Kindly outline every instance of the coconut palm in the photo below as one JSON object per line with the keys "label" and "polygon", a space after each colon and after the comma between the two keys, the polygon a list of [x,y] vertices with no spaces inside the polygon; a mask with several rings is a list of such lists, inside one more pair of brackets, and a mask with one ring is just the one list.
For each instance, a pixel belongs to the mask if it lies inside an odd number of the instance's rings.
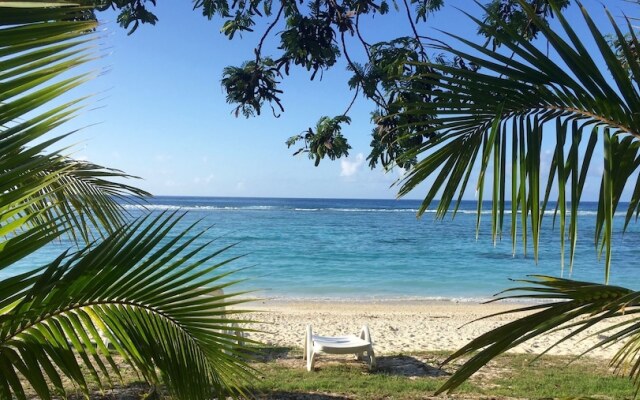
{"label": "coconut palm", "polygon": [[[523,282],[524,297],[555,301],[524,308],[532,314],[479,337],[452,355],[447,361],[476,352],[439,391],[451,390],[495,356],[534,336],[553,330],[564,324],[575,324],[573,332],[567,334],[566,339],[598,323],[624,314],[628,317],[597,346],[602,346],[624,339],[629,340],[612,361],[614,366],[629,373],[640,389],[640,319],[634,315],[640,312],[640,292],[608,285],[613,238],[613,217],[625,188],[629,187],[633,193],[626,211],[625,228],[640,209],[640,180],[636,174],[639,165],[640,111],[640,62],[637,57],[638,39],[630,23],[621,28],[606,10],[617,47],[616,52],[587,11],[578,3],[590,37],[578,35],[556,6],[552,7],[559,24],[557,33],[544,23],[524,1],[520,1],[548,47],[543,51],[504,24],[494,28],[469,15],[482,31],[490,32],[503,47],[497,50],[478,45],[462,37],[449,34],[452,45],[436,42],[433,47],[478,68],[461,69],[451,65],[430,64],[431,72],[413,78],[425,81],[425,94],[434,97],[434,102],[407,104],[408,112],[424,116],[423,134],[435,133],[434,138],[405,155],[422,159],[403,181],[400,193],[405,194],[429,177],[435,178],[421,206],[421,213],[440,195],[436,213],[442,218],[452,206],[455,213],[472,174],[477,170],[478,226],[483,199],[490,197],[493,241],[499,240],[504,232],[510,236],[515,254],[519,234],[524,251],[531,246],[536,259],[541,222],[555,186],[557,194],[554,216],[558,222],[561,247],[560,268],[564,268],[565,245],[568,239],[569,269],[573,268],[574,253],[577,236],[577,214],[588,169],[595,163],[604,163],[594,235],[598,253],[604,256],[604,285],[549,277],[535,276]],[[549,170],[541,168],[542,135],[552,135],[556,144]],[[603,157],[595,150],[601,145]]]}
{"label": "coconut palm", "polygon": [[[175,231],[181,215],[146,216],[133,221],[122,206],[122,201],[140,202],[147,193],[121,182],[130,175],[65,156],[67,149],[50,150],[68,134],[56,133],[82,109],[84,98],[69,100],[69,91],[96,75],[77,68],[96,58],[96,23],[90,7],[59,1],[40,2],[0,2],[0,277],[0,379],[0,398],[26,398],[27,387],[45,400],[65,392],[64,379],[70,380],[87,395],[92,386],[102,387],[118,378],[121,362],[129,363],[138,374],[152,384],[162,383],[179,399],[200,399],[240,394],[251,372],[246,363],[247,350],[237,345],[236,334],[245,330],[231,325],[234,321],[226,306],[242,302],[219,290],[229,285],[220,281],[227,274],[216,270],[233,259],[213,261],[228,248],[213,252],[197,242],[203,233],[190,228]],[[30,262],[30,254],[64,234],[78,244],[46,265],[33,265],[29,272],[10,272],[16,261]]]}

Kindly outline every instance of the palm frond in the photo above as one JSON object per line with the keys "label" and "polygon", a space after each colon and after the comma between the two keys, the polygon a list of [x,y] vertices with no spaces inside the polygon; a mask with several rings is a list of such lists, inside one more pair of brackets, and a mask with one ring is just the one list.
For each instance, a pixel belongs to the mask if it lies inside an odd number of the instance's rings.
{"label": "palm frond", "polygon": [[[628,289],[606,285],[609,279],[613,239],[613,219],[625,189],[633,184],[633,195],[626,214],[624,229],[640,211],[639,142],[640,134],[639,93],[640,63],[631,47],[640,44],[629,23],[627,36],[606,10],[616,40],[620,42],[620,52],[616,54],[585,8],[578,2],[588,34],[580,36],[551,1],[559,26],[556,31],[542,21],[525,1],[518,1],[549,45],[553,58],[503,23],[494,29],[473,16],[467,15],[483,31],[489,32],[510,54],[481,46],[459,36],[449,34],[456,46],[434,43],[433,48],[477,65],[480,69],[461,69],[451,65],[427,64],[431,72],[414,78],[425,82],[425,94],[435,99],[432,103],[406,104],[406,109],[430,122],[421,129],[435,134],[433,139],[406,156],[422,159],[401,183],[400,195],[406,194],[433,174],[435,179],[419,210],[422,214],[440,193],[437,215],[442,218],[455,200],[454,213],[467,189],[470,171],[478,169],[478,227],[485,187],[491,187],[492,240],[502,237],[510,192],[510,235],[514,254],[520,229],[525,256],[529,245],[537,257],[542,219],[551,203],[553,188],[557,189],[556,205],[552,213],[558,219],[562,270],[568,237],[569,268],[573,268],[578,231],[578,213],[587,177],[593,164],[600,161],[596,148],[602,146],[602,172],[594,235],[597,253],[605,259],[604,285],[540,276],[524,281],[523,294],[513,294],[506,297],[542,300],[546,302],[516,310],[532,313],[480,336],[450,356],[447,361],[470,355],[469,359],[437,392],[452,390],[497,355],[541,334],[570,327],[574,329],[563,336],[561,342],[603,321],[625,315],[626,319],[605,330],[611,335],[593,347],[605,346],[624,339],[628,340],[612,361],[615,367],[628,373],[640,389],[640,321],[637,317],[639,293]],[[551,133],[555,146],[547,171],[542,168],[542,138]],[[490,173],[494,177],[490,183],[484,180]]]}
{"label": "palm frond", "polygon": [[164,382],[177,399],[202,399],[220,395],[239,395],[252,373],[246,364],[249,351],[238,348],[238,334],[248,330],[244,326],[251,321],[231,317],[243,311],[227,307],[246,301],[237,297],[237,293],[228,293],[221,291],[235,282],[224,278],[230,273],[217,271],[235,258],[213,263],[213,259],[230,247],[214,252],[208,252],[209,243],[198,245],[194,244],[206,231],[194,234],[192,226],[173,236],[180,217],[154,217],[146,217],[127,224],[99,243],[72,254],[61,256],[40,272],[14,278],[14,284],[2,288],[8,300],[0,302],[0,360],[4,373],[0,375],[0,390],[20,398],[25,394],[19,376],[34,388],[42,398],[51,398],[54,392],[64,390],[60,382],[66,377],[76,383],[85,394],[89,392],[88,374],[101,385],[115,377],[116,365],[108,346],[113,348],[150,382]]}
{"label": "palm frond", "polygon": [[[46,138],[83,108],[81,98],[42,111],[51,101],[61,97],[93,76],[91,72],[68,74],[95,57],[94,48],[96,21],[90,18],[91,8],[60,2],[61,6],[52,7],[53,2],[45,6],[30,3],[26,9],[24,2],[0,3],[0,205],[0,225],[14,224],[19,230],[36,229],[43,224],[48,224],[88,243],[94,235],[113,232],[125,222],[125,213],[118,201],[138,201],[148,193],[114,180],[132,177],[121,172],[65,157],[60,151],[43,154],[47,149],[67,135]],[[14,221],[27,221],[21,226]],[[7,240],[7,235],[3,234],[0,239]]]}
{"label": "palm frond", "polygon": [[[450,65],[428,64],[432,72],[412,79],[424,80],[425,94],[434,97],[433,103],[406,104],[407,112],[428,117],[430,124],[422,127],[422,133],[437,132],[435,138],[406,156],[422,159],[404,178],[399,194],[404,196],[431,175],[436,177],[419,211],[424,213],[439,193],[441,197],[437,207],[437,217],[445,216],[453,203],[456,211],[468,186],[469,174],[479,164],[477,193],[479,211],[482,204],[484,187],[491,185],[491,201],[492,235],[495,241],[505,230],[504,210],[511,210],[510,235],[515,253],[518,228],[522,233],[522,246],[526,255],[529,237],[537,260],[540,226],[554,186],[558,188],[557,205],[552,215],[560,221],[561,264],[564,265],[565,238],[568,233],[570,269],[573,265],[577,230],[577,214],[587,173],[592,165],[593,155],[599,142],[605,157],[594,239],[605,259],[604,281],[609,280],[613,218],[625,186],[634,184],[637,192],[627,210],[627,222],[640,211],[638,196],[640,192],[638,141],[640,137],[640,116],[636,111],[640,105],[640,95],[637,90],[640,65],[624,39],[625,35],[607,11],[615,35],[623,44],[622,60],[610,49],[604,36],[584,8],[580,5],[594,47],[588,49],[558,8],[553,8],[563,34],[558,34],[536,16],[534,10],[520,2],[557,56],[552,58],[504,24],[494,30],[479,19],[469,16],[481,29],[492,33],[513,55],[508,56],[455,35],[447,35],[459,45],[433,44],[434,49],[463,59],[480,67],[478,71],[460,69]],[[542,136],[548,131],[555,132],[556,147],[548,171],[541,171]],[[494,176],[491,184],[483,178],[490,173]],[[544,178],[548,176],[546,188],[541,188]],[[511,177],[510,183],[504,178],[509,172]]]}
{"label": "palm frond", "polygon": [[531,279],[518,281],[527,285],[509,290],[525,293],[505,296],[499,299],[527,298],[547,302],[514,310],[508,313],[527,312],[534,312],[482,335],[472,341],[448,357],[445,363],[460,357],[473,354],[468,361],[453,374],[443,386],[438,389],[437,393],[453,390],[494,357],[536,336],[557,330],[570,329],[562,339],[549,347],[546,351],[603,321],[624,317],[617,323],[599,332],[608,334],[588,351],[625,339],[632,339],[615,355],[614,362],[617,369],[622,370],[633,365],[630,375],[638,387],[640,376],[640,349],[637,345],[640,332],[640,293],[621,287],[542,276],[532,276]]}
{"label": "palm frond", "polygon": [[[119,377],[119,366],[111,352],[115,351],[150,383],[164,383],[175,397],[188,400],[241,395],[252,373],[246,362],[252,348],[238,343],[238,335],[248,331],[246,319],[232,317],[245,311],[227,308],[246,302],[236,294],[222,291],[235,282],[219,269],[236,258],[214,262],[228,247],[209,253],[208,244],[195,244],[205,231],[195,234],[193,226],[175,233],[180,217],[162,215],[129,222],[121,201],[139,201],[148,193],[117,181],[132,177],[122,172],[66,157],[65,149],[49,150],[67,135],[56,134],[58,128],[82,110],[83,98],[52,107],[50,102],[61,99],[72,89],[92,78],[94,73],[78,73],[76,69],[95,58],[95,18],[89,1],[80,1],[88,6],[63,2],[0,2],[0,270],[14,264],[65,232],[78,242],[82,239],[88,244],[74,251],[68,250],[46,266],[35,266],[28,272],[0,280],[0,398],[26,398],[24,385],[32,387],[41,399],[65,394],[64,379],[68,379],[88,395],[92,381],[101,388]],[[102,241],[90,242],[97,235]]]}

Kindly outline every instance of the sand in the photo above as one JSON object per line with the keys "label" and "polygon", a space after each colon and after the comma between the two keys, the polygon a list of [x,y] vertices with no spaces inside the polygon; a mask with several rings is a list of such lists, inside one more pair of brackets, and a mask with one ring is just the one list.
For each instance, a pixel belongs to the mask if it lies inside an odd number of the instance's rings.
{"label": "sand", "polygon": [[[502,304],[498,303],[484,304],[448,301],[298,301],[266,300],[244,305],[257,312],[250,317],[262,322],[251,326],[265,333],[250,333],[249,337],[270,345],[302,348],[306,324],[311,324],[315,334],[328,335],[358,334],[363,323],[369,326],[377,354],[389,355],[420,351],[452,351],[460,348],[474,338],[492,329],[514,320],[523,313],[503,315],[472,322],[481,317],[507,310],[522,307],[523,304]],[[576,355],[582,353],[604,336],[596,333],[604,326],[599,326],[553,348],[549,354],[562,355]],[[511,350],[520,353],[540,353],[563,336],[558,332],[535,338]],[[603,349],[598,349],[589,353],[590,357],[610,358],[620,345]]]}

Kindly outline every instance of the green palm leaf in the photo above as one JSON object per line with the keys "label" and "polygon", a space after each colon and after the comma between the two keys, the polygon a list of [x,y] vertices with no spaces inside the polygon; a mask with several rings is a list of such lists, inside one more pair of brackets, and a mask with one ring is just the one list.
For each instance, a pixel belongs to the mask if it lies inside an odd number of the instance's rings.
{"label": "green palm leaf", "polygon": [[[74,251],[67,251],[46,266],[33,265],[32,271],[0,279],[0,398],[25,398],[25,386],[30,386],[41,399],[65,394],[64,379],[68,379],[88,395],[93,381],[101,388],[119,377],[119,365],[112,352],[116,353],[150,383],[163,383],[177,399],[199,399],[240,395],[252,373],[245,363],[252,350],[238,345],[238,335],[247,331],[246,320],[232,317],[242,311],[227,308],[246,301],[222,290],[233,283],[218,269],[234,259],[212,261],[229,247],[210,253],[207,244],[195,245],[205,232],[195,233],[193,226],[175,233],[180,217],[150,216],[131,222],[120,202],[139,201],[148,193],[113,180],[132,177],[122,172],[65,157],[64,150],[48,150],[66,136],[55,132],[82,109],[83,98],[51,106],[95,74],[73,72],[94,58],[95,24],[92,8],[60,1],[44,2],[0,2],[0,270],[11,266],[55,238],[66,233],[79,244],[83,239],[87,244]],[[91,243],[95,236],[104,240]]]}
{"label": "green palm leaf", "polygon": [[248,329],[242,327],[250,321],[230,316],[244,311],[227,309],[231,305],[245,302],[236,298],[236,293],[223,293],[222,289],[234,283],[222,280],[229,272],[221,273],[216,271],[234,259],[215,262],[211,260],[227,249],[202,255],[211,243],[194,244],[206,231],[194,234],[193,226],[169,238],[180,218],[166,218],[162,215],[152,219],[148,217],[128,224],[97,244],[57,259],[40,272],[13,279],[24,283],[11,285],[2,292],[9,299],[0,303],[0,361],[4,372],[0,377],[0,391],[22,398],[25,392],[17,378],[21,376],[44,398],[51,398],[53,393],[45,382],[49,380],[59,392],[63,376],[74,381],[87,395],[90,389],[86,377],[91,376],[100,385],[114,377],[117,367],[108,346],[112,347],[150,382],[166,384],[169,391],[181,399],[204,399],[212,396],[239,394],[252,373],[246,365],[247,349],[238,348],[238,334]]}
{"label": "green palm leaf", "polygon": [[[87,242],[96,234],[112,232],[125,221],[125,212],[115,201],[140,198],[149,194],[131,186],[114,182],[112,178],[131,178],[122,172],[71,159],[57,152],[46,154],[42,152],[67,135],[45,139],[47,135],[74,116],[81,108],[82,99],[71,101],[44,111],[39,109],[91,78],[93,74],[87,72],[61,79],[62,75],[75,69],[93,59],[96,21],[89,18],[90,8],[66,5],[60,7],[44,8],[36,3],[29,3],[30,8],[24,8],[24,2],[0,3],[0,222],[3,226],[19,220],[27,222],[16,226],[18,230],[30,229],[47,223]],[[6,231],[0,238],[8,236]]]}
{"label": "green palm leaf", "polygon": [[640,293],[621,287],[569,280],[545,276],[533,276],[532,279],[519,281],[532,286],[525,286],[508,290],[510,291],[523,291],[524,294],[506,296],[495,300],[521,298],[543,300],[547,302],[514,310],[508,313],[527,312],[535,312],[484,334],[469,343],[448,357],[445,363],[463,356],[471,355],[470,359],[450,377],[437,393],[453,390],[494,357],[534,337],[546,332],[572,328],[566,336],[548,348],[545,352],[562,342],[569,339],[602,321],[626,316],[627,317],[597,334],[608,333],[605,339],[601,340],[588,351],[625,339],[633,339],[614,356],[614,366],[620,371],[635,365],[630,374],[637,384],[640,375],[640,371],[637,367],[640,350],[637,346],[637,339],[640,332],[640,303]]}
{"label": "green palm leaf", "polygon": [[[510,235],[514,253],[520,229],[525,256],[530,245],[537,260],[540,228],[555,185],[558,193],[553,214],[560,226],[561,269],[564,268],[565,243],[568,238],[569,268],[573,268],[578,228],[578,212],[587,176],[595,161],[603,163],[594,239],[598,254],[604,258],[604,283],[609,280],[613,239],[613,219],[625,188],[633,188],[632,200],[627,208],[624,230],[640,210],[640,152],[640,115],[637,111],[640,107],[640,63],[634,50],[639,43],[630,23],[625,34],[606,10],[616,41],[620,43],[618,55],[611,49],[605,36],[582,5],[578,3],[589,35],[579,36],[557,7],[551,5],[559,24],[558,34],[542,21],[525,1],[519,2],[548,44],[550,51],[543,51],[504,24],[493,29],[482,21],[469,15],[482,31],[489,32],[510,54],[481,46],[459,36],[447,34],[455,44],[434,43],[434,49],[465,60],[466,65],[476,64],[480,69],[461,69],[452,65],[428,64],[429,73],[411,78],[423,81],[424,93],[436,100],[429,103],[407,103],[405,109],[419,120],[422,115],[429,124],[421,127],[423,133],[435,133],[434,138],[405,156],[421,159],[403,180],[400,195],[406,194],[430,176],[436,177],[419,210],[422,214],[440,193],[437,215],[443,217],[454,202],[456,211],[467,188],[471,170],[478,170],[478,212],[481,207],[485,186],[491,186],[493,240],[502,236],[505,210],[511,211]],[[533,313],[479,337],[452,355],[446,362],[468,354],[472,356],[438,392],[452,390],[495,356],[535,336],[567,326],[578,328],[561,339],[566,340],[599,322],[625,314],[631,317],[617,324],[609,337],[596,345],[602,346],[625,339],[627,343],[611,362],[621,371],[627,371],[640,389],[640,323],[636,317],[639,293],[624,288],[546,277],[526,281],[525,294],[510,297],[563,301],[535,305],[521,309]],[[555,147],[548,171],[541,168],[542,137],[553,134]],[[603,158],[596,157],[596,146],[601,146]],[[506,204],[506,194],[510,192],[511,205]],[[545,189],[541,185],[545,176],[548,180]],[[484,178],[493,175],[491,182]]]}
{"label": "green palm leaf", "polygon": [[[492,233],[495,240],[503,231],[503,216],[507,206],[504,193],[508,191],[505,167],[511,164],[511,239],[515,246],[519,212],[525,255],[529,236],[537,259],[540,226],[553,184],[559,187],[555,215],[559,216],[561,249],[565,249],[565,231],[569,237],[570,266],[572,267],[577,233],[577,212],[586,176],[598,141],[602,144],[606,162],[601,186],[600,205],[596,220],[595,240],[605,257],[605,281],[610,276],[612,218],[618,206],[623,189],[634,181],[637,189],[640,185],[635,173],[640,163],[637,140],[640,135],[640,117],[635,111],[640,105],[640,97],[636,85],[640,67],[631,50],[625,47],[621,60],[616,56],[587,12],[582,8],[585,21],[599,54],[589,51],[556,7],[554,11],[567,39],[563,39],[540,20],[532,9],[522,2],[523,6],[558,56],[556,61],[503,24],[493,35],[513,53],[511,57],[473,43],[461,37],[449,34],[452,39],[471,48],[474,52],[465,52],[461,46],[452,47],[439,43],[432,46],[438,50],[467,60],[481,67],[480,71],[462,70],[450,65],[430,64],[431,73],[414,78],[430,83],[437,81],[424,93],[435,97],[434,103],[407,104],[408,113],[428,115],[433,124],[422,128],[424,133],[437,132],[436,138],[409,153],[407,157],[423,156],[421,160],[403,181],[399,195],[404,195],[437,171],[438,175],[419,211],[424,212],[439,192],[442,196],[437,208],[439,218],[447,213],[455,196],[457,208],[468,183],[462,171],[470,171],[481,153],[477,192],[480,204],[485,183],[484,175],[492,172]],[[539,170],[543,131],[555,131],[556,146],[551,166],[547,172]],[[628,209],[627,221],[640,210],[635,196]],[[626,44],[625,35],[609,15],[617,39]],[[584,150],[578,146],[586,132],[591,132],[591,139]],[[469,16],[480,28],[489,32],[491,28],[480,20]],[[541,190],[542,176],[548,176],[547,189]],[[598,55],[607,68],[601,68],[593,60]],[[513,147],[504,143],[510,137]],[[607,70],[611,71],[610,77],[603,74]]]}

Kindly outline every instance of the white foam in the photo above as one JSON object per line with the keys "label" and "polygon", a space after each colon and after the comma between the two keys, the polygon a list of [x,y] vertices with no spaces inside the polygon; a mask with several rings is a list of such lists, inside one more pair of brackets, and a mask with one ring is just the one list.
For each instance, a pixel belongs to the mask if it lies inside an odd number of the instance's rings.
{"label": "white foam", "polygon": [[[493,297],[461,297],[431,296],[387,296],[383,295],[375,296],[319,296],[311,295],[307,296],[295,295],[278,295],[268,296],[256,296],[263,300],[268,300],[286,302],[310,302],[333,303],[386,303],[409,302],[436,302],[459,303],[477,304],[486,303],[497,299]],[[551,302],[551,300],[526,298],[513,298],[511,299],[505,299],[498,301],[501,303],[519,304],[544,303]]]}
{"label": "white foam", "polygon": [[[123,204],[124,208],[130,210],[144,210],[159,211],[174,210],[197,211],[265,211],[275,210],[298,212],[323,212],[368,213],[410,213],[417,214],[419,210],[412,208],[343,208],[331,207],[327,208],[315,207],[298,207],[292,208],[281,206],[258,205],[238,206],[211,206],[205,205],[185,206],[181,206],[169,204],[149,204],[145,205],[137,204]],[[596,216],[598,211],[592,210],[579,210],[577,216]],[[463,209],[459,209],[455,213],[465,215],[477,215],[477,210]],[[545,216],[559,218],[560,213],[552,209],[547,209],[544,213]],[[614,217],[626,217],[626,211],[619,211],[614,214]],[[492,211],[485,208],[479,213],[482,215],[491,215]],[[434,209],[424,210],[424,214],[434,214],[438,211]],[[504,211],[504,215],[512,215],[512,210],[508,209]],[[446,214],[453,215],[454,209],[449,209]],[[571,211],[567,209],[567,217],[571,217]],[[521,210],[516,213],[521,214]]]}

